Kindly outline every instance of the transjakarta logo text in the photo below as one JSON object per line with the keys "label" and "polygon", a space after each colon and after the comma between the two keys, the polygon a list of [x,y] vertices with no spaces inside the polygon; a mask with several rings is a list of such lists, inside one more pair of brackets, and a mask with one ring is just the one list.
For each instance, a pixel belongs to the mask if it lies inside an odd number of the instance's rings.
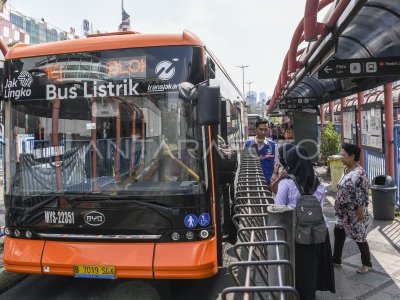
{"label": "transjakarta logo text", "polygon": [[[136,90],[139,84],[140,83],[133,83],[131,78],[130,80],[125,79],[122,83],[118,84],[111,82],[105,83],[98,86],[96,81],[89,87],[87,82],[83,82],[83,97],[98,97],[121,96],[119,95],[126,96],[139,95],[138,91]],[[78,96],[78,88],[74,86],[72,87],[58,87],[54,84],[46,85],[46,100],[63,99],[76,99]]]}

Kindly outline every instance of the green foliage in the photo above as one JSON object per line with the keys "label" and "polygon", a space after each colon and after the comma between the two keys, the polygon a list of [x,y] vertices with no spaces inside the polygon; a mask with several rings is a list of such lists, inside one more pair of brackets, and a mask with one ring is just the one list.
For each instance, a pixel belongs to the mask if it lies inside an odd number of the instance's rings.
{"label": "green foliage", "polygon": [[340,151],[341,138],[339,134],[334,130],[334,126],[330,121],[323,129],[321,132],[321,139],[320,152],[322,156],[324,161],[326,162],[328,157],[331,155],[338,154]]}
{"label": "green foliage", "polygon": [[400,217],[400,208],[398,207],[396,207],[395,213],[395,217],[398,218]]}
{"label": "green foliage", "polygon": [[9,48],[10,48],[14,46],[14,45],[18,43],[19,42],[14,40],[10,42],[7,44],[8,49]]}
{"label": "green foliage", "polygon": [[282,122],[282,118],[281,117],[273,116],[275,117],[270,117],[269,121],[270,120],[274,125],[277,125],[281,123]]}

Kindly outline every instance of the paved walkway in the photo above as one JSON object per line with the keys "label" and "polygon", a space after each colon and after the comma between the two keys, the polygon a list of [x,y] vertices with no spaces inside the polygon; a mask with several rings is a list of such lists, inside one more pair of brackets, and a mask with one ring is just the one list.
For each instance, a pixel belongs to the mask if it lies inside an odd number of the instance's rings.
{"label": "paved walkway", "polygon": [[[400,300],[400,218],[396,218],[392,221],[378,221],[373,219],[367,239],[370,247],[373,267],[373,271],[366,274],[357,274],[356,270],[361,264],[360,253],[356,244],[353,240],[347,239],[344,247],[342,261],[343,266],[339,268],[335,268],[336,294],[328,292],[317,292],[317,299],[373,299],[375,300],[396,299]],[[327,195],[324,210],[329,222],[331,242],[332,246],[334,241],[333,230],[335,219],[333,206],[336,194],[332,189],[329,176],[325,167],[316,167],[315,169],[320,179],[326,186]],[[372,205],[369,206],[370,210],[372,215]]]}

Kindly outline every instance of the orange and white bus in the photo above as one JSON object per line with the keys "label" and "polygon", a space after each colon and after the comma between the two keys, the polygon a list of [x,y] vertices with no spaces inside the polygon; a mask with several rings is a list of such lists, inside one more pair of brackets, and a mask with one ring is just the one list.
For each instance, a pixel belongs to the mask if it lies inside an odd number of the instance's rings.
{"label": "orange and white bus", "polygon": [[5,268],[12,272],[63,275],[94,278],[179,278],[192,279],[209,277],[216,274],[221,263],[222,243],[225,233],[228,200],[221,201],[216,146],[217,134],[222,136],[238,149],[243,142],[243,122],[245,115],[242,96],[226,72],[201,40],[186,30],[181,34],[148,35],[131,32],[97,35],[86,38],[35,45],[17,44],[5,54],[3,96],[5,128],[4,186],[6,219],[4,257]]}

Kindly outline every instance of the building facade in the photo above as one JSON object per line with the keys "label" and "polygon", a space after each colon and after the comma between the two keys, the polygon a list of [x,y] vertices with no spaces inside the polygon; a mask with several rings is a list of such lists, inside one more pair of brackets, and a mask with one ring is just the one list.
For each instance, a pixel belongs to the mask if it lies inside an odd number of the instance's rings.
{"label": "building facade", "polygon": [[41,20],[26,16],[16,10],[10,5],[7,2],[0,10],[0,36],[6,44],[13,42],[20,42],[28,44],[36,44],[68,39],[68,33],[50,24],[43,19]]}
{"label": "building facade", "polygon": [[255,107],[257,100],[257,93],[254,91],[249,91],[247,94],[246,100],[247,104],[251,106],[251,107]]}

